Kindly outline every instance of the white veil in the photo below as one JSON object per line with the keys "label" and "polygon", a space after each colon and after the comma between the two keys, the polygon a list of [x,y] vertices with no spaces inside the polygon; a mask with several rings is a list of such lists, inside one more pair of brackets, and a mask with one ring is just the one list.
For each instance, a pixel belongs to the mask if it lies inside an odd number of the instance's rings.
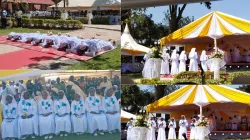
{"label": "white veil", "polygon": [[180,60],[186,60],[186,56],[185,51],[182,51],[180,55],[179,61]]}
{"label": "white veil", "polygon": [[200,57],[200,61],[204,61],[208,60],[208,55],[207,57],[206,52],[207,51],[203,50]]}
{"label": "white veil", "polygon": [[195,56],[195,52],[196,48],[192,48],[189,54],[189,58],[193,58]]}
{"label": "white veil", "polygon": [[176,49],[174,50],[173,51],[171,55],[171,59],[174,60],[172,59],[177,59],[177,50]]}

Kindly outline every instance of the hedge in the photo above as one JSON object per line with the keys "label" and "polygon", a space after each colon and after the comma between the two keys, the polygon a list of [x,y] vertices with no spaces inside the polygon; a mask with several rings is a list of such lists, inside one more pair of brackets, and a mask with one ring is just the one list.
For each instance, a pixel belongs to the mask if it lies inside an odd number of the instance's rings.
{"label": "hedge", "polygon": [[94,24],[100,24],[109,25],[109,17],[99,17],[91,19],[91,23]]}
{"label": "hedge", "polygon": [[[64,20],[58,19],[60,20],[48,19],[33,19],[23,18],[22,21],[23,27],[30,28],[37,28],[54,29],[82,29],[82,23],[78,20]],[[12,27],[17,25],[17,21],[13,18],[8,18],[8,25]]]}
{"label": "hedge", "polygon": [[86,24],[88,24],[88,18],[78,18],[79,21],[81,21],[81,23]]}

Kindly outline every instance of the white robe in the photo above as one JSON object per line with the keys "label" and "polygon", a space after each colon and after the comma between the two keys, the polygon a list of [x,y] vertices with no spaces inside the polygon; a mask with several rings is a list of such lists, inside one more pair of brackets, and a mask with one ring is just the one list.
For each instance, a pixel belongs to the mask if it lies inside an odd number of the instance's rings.
{"label": "white robe", "polygon": [[[30,99],[26,100],[22,99],[18,104],[18,113],[19,117],[18,122],[18,137],[20,138],[25,135],[38,135],[38,124],[37,109],[37,105],[34,99]],[[33,114],[31,115],[35,115],[31,118],[22,119],[21,116],[27,114],[27,116]],[[30,127],[27,127],[28,126]]]}
{"label": "white robe", "polygon": [[232,121],[232,130],[238,130],[238,119],[237,118],[233,118]]}
{"label": "white robe", "polygon": [[69,116],[70,110],[70,105],[67,99],[66,98],[65,96],[64,99],[55,100],[54,103],[54,113],[57,114],[62,115],[66,113],[68,113],[67,115],[60,117],[56,115],[55,116],[55,134],[60,134],[60,132],[65,132],[70,133],[71,131],[71,127],[70,114]]}
{"label": "white robe", "polygon": [[179,63],[179,54],[176,54],[176,58],[171,58],[172,63],[170,64],[172,64],[171,67],[171,75],[175,75],[178,74],[179,70],[178,71]]}
{"label": "white robe", "polygon": [[200,57],[201,65],[203,70],[206,72],[208,69],[207,63],[208,57],[205,52],[203,52]]}
{"label": "white robe", "polygon": [[[106,113],[107,122],[108,126],[108,131],[119,130],[121,129],[120,114],[119,112],[120,110],[119,104],[116,97],[114,96],[110,96],[112,97],[105,97],[102,99],[102,103],[104,110]],[[117,113],[113,114],[107,114],[107,112],[115,112],[113,111],[117,111]]]}
{"label": "white robe", "polygon": [[[45,99],[47,100],[41,99],[40,99],[38,103],[39,120],[39,126],[40,136],[51,134],[53,134],[55,131],[54,110],[54,104],[52,100],[50,99]],[[42,115],[44,114],[47,114],[48,113],[53,113],[46,117]]]}
{"label": "white robe", "polygon": [[131,121],[128,121],[126,127],[127,125],[127,140],[133,140],[132,137],[132,131],[133,125],[133,121],[129,120]]}
{"label": "white robe", "polygon": [[[8,137],[15,138],[19,137],[18,136],[18,130],[17,125],[18,127],[17,114],[17,104],[14,102],[10,103],[12,104],[5,103],[3,106],[3,113],[2,130],[2,138],[4,139]],[[12,121],[8,121],[7,117],[8,118],[13,118]]]}
{"label": "white robe", "polygon": [[190,61],[189,67],[189,71],[198,71],[198,61],[197,63],[198,56],[196,51],[193,57],[189,57]]}
{"label": "white robe", "polygon": [[148,123],[149,128],[149,132],[147,138],[147,140],[156,140],[155,131],[156,126],[156,122],[153,120],[149,120]]}
{"label": "white robe", "polygon": [[181,135],[184,133],[188,134],[187,133],[187,128],[188,124],[187,120],[182,120],[182,118],[179,122],[179,128],[180,126],[179,131],[178,139],[186,139]]}
{"label": "white robe", "polygon": [[233,54],[232,61],[235,62],[240,62],[240,58],[241,58],[240,54],[240,50],[237,48],[235,48],[233,52]]}
{"label": "white robe", "polygon": [[186,62],[187,58],[186,54],[183,55],[185,56],[181,58],[180,56],[179,72],[179,73],[182,72],[186,71]]}
{"label": "white robe", "polygon": [[[87,121],[86,112],[85,103],[83,99],[79,100],[81,101],[72,101],[71,108],[71,119],[72,123],[73,133],[79,133],[77,132],[85,133],[87,130]],[[76,114],[80,116],[76,116],[73,114]],[[83,115],[81,114],[84,113]]]}
{"label": "white robe", "polygon": [[191,123],[190,126],[190,132],[191,130],[190,135],[190,140],[194,140],[195,139],[196,131],[195,123]]}
{"label": "white robe", "polygon": [[169,61],[170,57],[168,53],[166,54],[163,56],[162,55],[163,59],[161,63],[161,70],[160,74],[169,74]]}
{"label": "white robe", "polygon": [[99,113],[99,112],[104,110],[102,106],[101,100],[99,96],[88,96],[85,101],[87,112],[88,129],[89,133],[93,133],[97,130],[100,130],[107,131],[108,127],[107,121],[106,117],[104,113],[98,114],[93,114],[89,112],[95,112]]}
{"label": "white robe", "polygon": [[[168,138],[169,139],[176,139],[176,131],[175,130],[176,126],[176,122],[174,121],[175,122],[171,121],[170,120],[168,127],[169,127]],[[171,127],[171,125],[172,125],[172,126]]]}
{"label": "white robe", "polygon": [[[158,131],[158,135],[157,140],[166,140],[165,127],[166,129],[166,122],[164,121],[159,121],[158,124],[158,129],[159,127]],[[160,126],[161,125],[163,126]]]}

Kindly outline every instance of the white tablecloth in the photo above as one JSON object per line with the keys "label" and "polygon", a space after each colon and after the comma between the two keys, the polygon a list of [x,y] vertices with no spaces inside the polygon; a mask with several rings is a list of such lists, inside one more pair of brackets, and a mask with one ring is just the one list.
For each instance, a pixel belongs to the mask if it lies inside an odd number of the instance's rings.
{"label": "white tablecloth", "polygon": [[195,139],[198,140],[205,140],[205,139],[208,135],[210,132],[209,128],[208,127],[198,126],[196,128],[196,134]]}
{"label": "white tablecloth", "polygon": [[132,140],[147,140],[147,134],[149,133],[149,129],[145,127],[134,127],[133,129],[132,127],[131,134]]}
{"label": "white tablecloth", "polygon": [[143,78],[150,78],[148,79],[155,78],[160,78],[161,64],[162,59],[161,61],[161,59],[151,58],[146,61],[142,72]]}

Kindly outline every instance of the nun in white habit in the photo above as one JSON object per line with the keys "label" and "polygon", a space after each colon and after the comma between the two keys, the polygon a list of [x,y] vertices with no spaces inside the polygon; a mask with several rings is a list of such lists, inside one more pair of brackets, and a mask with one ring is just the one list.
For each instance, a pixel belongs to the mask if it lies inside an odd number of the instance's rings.
{"label": "nun in white habit", "polygon": [[190,131],[191,129],[190,136],[190,140],[194,140],[195,139],[196,129],[195,124],[196,126],[196,120],[197,119],[193,118],[191,123],[190,126]]}
{"label": "nun in white habit", "polygon": [[20,102],[18,104],[18,113],[19,117],[18,122],[18,137],[24,139],[26,139],[27,136],[32,136],[30,137],[35,138],[35,136],[38,136],[38,124],[37,109],[37,105],[34,99],[31,99],[29,93],[26,91],[25,90],[22,94]]}
{"label": "nun in white habit", "polygon": [[104,112],[105,110],[107,120],[108,128],[109,133],[116,132],[116,130],[120,131],[121,126],[119,125],[121,124],[120,119],[120,115],[119,110],[120,112],[119,102],[117,100],[116,96],[114,96],[114,93],[113,88],[106,88],[105,91],[105,95],[103,99],[102,100],[102,104],[104,108]]}
{"label": "nun in white habit", "polygon": [[15,138],[18,138],[17,131],[18,133],[17,122],[17,104],[15,100],[11,95],[7,95],[6,100],[3,104],[3,119],[4,117],[2,124],[2,139],[6,139],[8,138],[12,140],[15,140]]}
{"label": "nun in white habit", "polygon": [[189,64],[189,71],[198,71],[198,61],[197,63],[198,56],[196,50],[195,52],[196,48],[192,48],[190,53],[189,54],[190,63]]}
{"label": "nun in white habit", "polygon": [[172,119],[169,121],[168,129],[169,127],[168,139],[176,139],[176,131],[175,130],[176,126],[176,122],[174,118],[170,118]]}
{"label": "nun in white habit", "polygon": [[159,127],[158,131],[158,135],[157,140],[166,140],[165,127],[166,129],[166,123],[163,119],[162,117],[158,122],[158,129]]}
{"label": "nun in white habit", "polygon": [[185,53],[185,51],[182,51],[180,55],[179,61],[180,59],[179,69],[179,73],[182,72],[186,71],[186,65],[187,57]]}
{"label": "nun in white habit", "polygon": [[168,50],[164,50],[163,53],[162,57],[163,59],[161,63],[161,70],[160,74],[169,74],[169,62],[170,56],[168,52]]}
{"label": "nun in white habit", "polygon": [[179,134],[178,139],[185,139],[182,135],[183,133],[187,134],[187,131],[188,123],[184,115],[183,116],[182,114],[181,119],[179,122],[179,128],[180,126],[179,130]]}
{"label": "nun in white habit", "polygon": [[148,119],[148,124],[149,130],[147,140],[156,140],[155,130],[157,127],[157,125],[153,117],[149,120]]}
{"label": "nun in white habit", "polygon": [[177,50],[173,50],[171,57],[172,64],[171,62],[172,66],[171,64],[171,75],[175,75],[178,74],[179,70],[178,71],[179,63],[179,54],[177,54]]}
{"label": "nun in white habit", "polygon": [[71,117],[73,132],[74,133],[78,135],[80,135],[86,132],[87,130],[87,122],[86,111],[85,102],[83,98],[80,94],[75,94],[74,97],[74,99],[71,104],[71,115],[72,113]]}
{"label": "nun in white habit", "polygon": [[86,99],[85,101],[87,112],[88,129],[89,133],[94,133],[94,137],[95,136],[99,135],[97,134],[98,132],[102,135],[104,135],[104,131],[106,131],[108,130],[108,126],[106,117],[104,113],[104,111],[100,97],[96,95],[96,89],[94,87],[90,87],[89,90],[89,95]]}
{"label": "nun in white habit", "polygon": [[58,91],[59,97],[59,99],[57,99],[54,101],[54,105],[55,121],[55,134],[58,135],[60,134],[61,138],[62,137],[64,133],[64,136],[68,136],[68,132],[69,134],[71,131],[70,111],[70,105],[64,93],[64,91],[60,90]]}
{"label": "nun in white habit", "polygon": [[207,57],[206,52],[207,51],[203,50],[200,57],[201,65],[203,70],[206,71],[208,70],[207,65],[208,55]]}
{"label": "nun in white habit", "polygon": [[45,90],[43,91],[42,92],[42,97],[38,102],[39,121],[39,126],[40,136],[44,136],[45,139],[52,139],[55,131],[54,110],[54,104],[51,98],[48,93],[49,92]]}

